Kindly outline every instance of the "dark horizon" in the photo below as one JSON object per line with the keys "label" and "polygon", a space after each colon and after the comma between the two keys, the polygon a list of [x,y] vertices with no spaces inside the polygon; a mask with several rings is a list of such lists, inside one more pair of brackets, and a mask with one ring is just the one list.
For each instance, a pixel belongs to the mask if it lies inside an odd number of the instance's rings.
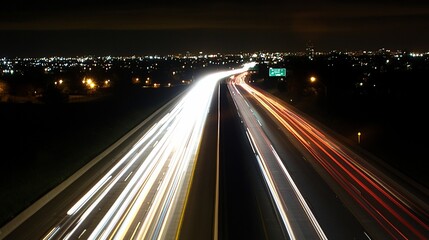
{"label": "dark horizon", "polygon": [[353,1],[345,3],[332,0],[321,3],[317,1],[295,2],[290,3],[283,1],[251,1],[244,4],[234,1],[225,1],[196,3],[189,1],[183,1],[179,3],[143,3],[132,0],[127,0],[120,3],[109,1],[84,1],[66,2],[43,0],[38,3],[19,1],[5,3],[0,10],[0,56],[15,57],[21,56],[28,57],[60,55],[65,56],[88,55],[132,55],[171,54],[187,52],[233,53],[259,51],[282,52],[291,52],[304,51],[307,41],[313,41],[316,51],[338,50],[343,51],[390,49],[423,52],[429,51],[429,32],[425,31],[429,26],[429,4],[411,0],[405,5],[399,1]]}
{"label": "dark horizon", "polygon": [[[331,40],[321,40],[289,38],[277,38],[266,33],[265,35],[255,36],[251,31],[235,32],[230,32],[211,30],[183,30],[167,31],[159,30],[147,31],[113,30],[64,30],[33,31],[0,31],[5,38],[0,38],[0,57],[41,57],[58,56],[69,57],[93,55],[98,56],[167,55],[172,54],[197,53],[201,52],[208,54],[224,53],[225,54],[248,53],[261,51],[274,52],[304,52],[308,41],[312,43],[316,52],[327,52],[335,50],[342,51],[376,51],[383,48],[393,50],[400,50],[425,53],[429,51],[425,46],[428,40],[424,40],[420,43],[415,43],[414,47],[408,46],[404,43],[384,43],[380,41],[367,42],[362,38],[359,46],[350,44],[350,41],[342,41],[330,46]],[[174,43],[171,43],[171,34],[175,36]],[[225,40],[224,34],[230,35]],[[191,43],[186,39],[194,39]],[[240,39],[249,39],[244,42]]]}

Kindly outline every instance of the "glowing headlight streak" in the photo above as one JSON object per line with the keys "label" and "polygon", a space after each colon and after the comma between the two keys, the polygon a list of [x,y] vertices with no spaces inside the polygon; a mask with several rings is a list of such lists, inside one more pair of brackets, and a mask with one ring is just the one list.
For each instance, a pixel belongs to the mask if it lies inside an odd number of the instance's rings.
{"label": "glowing headlight streak", "polygon": [[[152,187],[155,184],[156,180],[168,158],[165,153],[172,148],[167,143],[169,134],[166,134],[164,138],[157,145],[151,152],[145,160],[142,165],[134,175],[124,190],[97,226],[90,236],[91,239],[106,239],[108,235],[112,232],[121,221],[123,214],[132,214],[136,212],[130,212],[133,208],[130,209],[130,205],[136,203],[140,203],[139,208],[142,204],[142,203]],[[167,151],[162,151],[165,146]],[[100,237],[99,234],[103,234]]]}
{"label": "glowing headlight streak", "polygon": [[[154,124],[148,131],[133,147],[114,167],[109,170],[101,180],[94,185],[94,187],[89,190],[73,207],[68,210],[67,214],[72,215],[82,207],[106,182],[107,178],[108,178],[118,169],[124,164],[130,165],[139,158],[134,157],[130,163],[129,159],[135,152],[141,148],[143,144],[152,139],[155,139],[168,125],[168,123],[172,120],[168,118],[170,114],[168,114],[162,118],[159,123]],[[139,152],[143,153],[148,146],[148,144]],[[176,107],[173,113],[177,111],[180,108]],[[160,128],[156,128],[157,124],[161,126]],[[181,104],[177,105],[180,106]]]}
{"label": "glowing headlight streak", "polygon": [[[154,141],[154,138],[148,139],[148,144],[144,145],[142,149],[138,153],[134,155],[131,161],[126,162],[125,167],[121,168],[119,174],[116,175],[113,181],[109,182],[107,186],[85,211],[79,219],[77,224],[67,235],[67,237],[71,237],[72,235],[84,221],[91,213],[100,202],[114,186],[119,180],[126,172],[130,168],[133,163],[137,161],[150,144]],[[146,164],[151,162],[149,161],[143,163],[141,169],[145,169],[149,166]],[[162,131],[167,128],[168,124],[160,126],[159,130]],[[111,171],[119,168],[117,164],[109,173],[113,173]],[[138,144],[132,149],[132,153],[133,151],[139,148],[134,148],[142,144]],[[127,186],[131,186],[134,182],[131,181]],[[111,176],[105,175],[106,178],[111,178]],[[159,131],[155,136],[160,135]],[[165,123],[169,123],[171,121],[165,121]],[[143,143],[143,141],[139,141],[139,143]],[[129,190],[126,187],[125,191]],[[132,155],[125,155],[129,157]],[[106,180],[102,183],[107,182]],[[174,117],[171,118],[174,119]],[[172,111],[175,112],[177,111]]]}
{"label": "glowing headlight streak", "polygon": [[[175,146],[175,149],[167,152],[174,152],[175,154],[171,156],[173,158],[170,163],[168,170],[165,176],[165,179],[172,179],[174,180],[173,176],[178,173],[174,170],[178,168],[178,163],[186,163],[190,161],[180,161],[183,157],[183,150],[188,150],[185,152],[192,153],[196,152],[196,147],[190,147],[189,142],[194,143],[199,143],[199,139],[190,139],[189,141],[185,141],[189,131],[190,133],[194,129],[197,134],[195,135],[199,135],[198,132],[202,131],[203,123],[202,118],[198,123],[199,126],[193,126],[194,118],[190,119],[180,119],[181,124],[174,128],[176,129],[174,132],[169,138],[168,146]],[[165,192],[170,188],[170,193],[175,188],[167,184],[169,181],[164,180],[161,185],[158,191]],[[165,194],[158,194],[154,202],[153,206],[167,206],[170,204],[161,204],[162,198]],[[155,225],[150,222],[151,221],[145,220],[142,225],[142,229],[148,228]],[[153,216],[145,219],[154,219],[153,215],[155,214],[154,209],[158,209],[156,207],[153,207],[148,214]],[[120,236],[127,232],[127,228],[123,227],[117,235]],[[134,214],[127,214],[127,220],[128,222],[132,221]],[[193,158],[192,156],[185,156],[184,159]],[[201,101],[195,102],[194,100],[189,100],[196,103],[201,103]],[[184,116],[187,117],[189,113],[184,113]],[[135,206],[138,206],[141,204],[136,202]],[[158,222],[164,222],[162,221],[158,220]],[[122,224],[125,226],[127,224]],[[138,207],[136,208],[138,211]]]}
{"label": "glowing headlight streak", "polygon": [[[248,92],[290,132],[294,136],[299,140],[302,144],[326,170],[351,196],[361,207],[393,237],[406,239],[410,237],[416,237],[420,239],[424,239],[428,236],[429,228],[428,223],[417,216],[422,216],[427,218],[427,211],[417,204],[413,203],[412,200],[389,184],[388,178],[382,179],[381,173],[375,169],[369,169],[370,166],[365,167],[362,163],[366,162],[358,156],[354,154],[349,154],[343,149],[328,139],[327,137],[305,120],[282,105],[275,100],[241,81],[236,83]],[[366,193],[371,199],[364,197],[359,189]],[[378,172],[377,176],[374,172]]]}
{"label": "glowing headlight streak", "polygon": [[307,203],[296,185],[291,176],[284,165],[279,156],[272,145],[270,146],[275,157],[282,171],[287,178],[287,179],[292,186],[294,190],[295,195],[296,195],[302,207],[306,213],[310,220],[313,226],[318,234],[320,239],[324,239],[327,240],[327,238],[323,231],[323,230],[315,217]]}
{"label": "glowing headlight streak", "polygon": [[[316,236],[320,239],[327,239],[327,238],[314,215],[290,175],[277,153],[271,144],[270,141],[260,127],[261,125],[254,116],[255,121],[259,125],[252,125],[251,121],[247,120],[246,118],[242,118],[245,125],[248,126],[246,132],[251,146],[255,154],[263,176],[275,203],[286,230],[290,239],[297,239],[294,228],[291,224],[286,209],[287,209],[286,202],[289,200],[284,198],[279,190],[279,183],[276,181],[288,181],[290,187],[294,193],[304,213],[307,217],[315,233],[312,237]],[[239,108],[237,101],[243,101],[247,107],[251,107],[244,99],[239,90],[234,86],[228,85],[231,93],[241,97],[238,100],[235,96],[233,99],[238,111],[246,111]],[[279,168],[283,174],[283,178],[278,178],[274,179],[273,172],[278,172]],[[265,159],[265,155],[270,155],[275,161],[270,163]],[[252,131],[258,134],[261,141],[257,141],[253,136]],[[265,151],[262,151],[260,145],[268,146]]]}
{"label": "glowing headlight streak", "polygon": [[[66,236],[71,236],[70,232],[76,231],[78,227],[82,224],[85,219],[102,199],[106,195],[125,173],[139,158],[144,152],[156,136],[157,136],[169,125],[162,125],[158,128],[159,132],[154,132],[156,123],[133,147],[106,175],[71,208],[67,213],[70,216],[74,215],[78,211],[82,209],[85,211],[81,216],[77,213],[76,216],[80,218],[77,220],[77,224]],[[57,231],[48,233],[45,238],[48,239],[52,239],[53,236],[58,233],[58,230],[61,229],[61,224],[56,227]],[[159,122],[163,123],[163,122],[167,123],[170,121],[165,121],[165,117]],[[93,202],[89,202],[90,197],[95,198]],[[91,204],[85,208],[83,204],[87,204]],[[114,174],[114,173],[119,169],[119,174]],[[148,141],[146,145],[142,145],[146,141]],[[115,176],[112,181],[112,175]],[[124,165],[121,169],[121,165]],[[99,193],[96,191],[102,191]]]}
{"label": "glowing headlight streak", "polygon": [[260,151],[256,144],[256,143],[249,130],[246,131],[247,135],[248,133],[249,140],[256,155],[257,161],[266,182],[269,188],[271,194],[274,200],[276,207],[277,207],[284,225],[287,231],[288,235],[291,240],[296,239],[296,237],[294,233],[294,231],[291,225],[288,217],[282,200],[277,190],[276,185],[273,179],[269,169],[267,166],[266,162],[262,156],[260,155]]}
{"label": "glowing headlight streak", "polygon": [[[176,235],[178,220],[184,209],[184,197],[190,182],[190,172],[195,162],[204,126],[214,90],[219,80],[229,76],[247,71],[248,67],[244,67],[240,69],[215,73],[208,76],[198,81],[170,112],[163,117],[145,133],[121,159],[86,193],[67,212],[67,216],[44,237],[46,239],[79,237],[84,233],[90,231],[89,239],[121,239],[126,236],[145,237],[155,239]],[[90,219],[98,214],[95,210],[101,204],[108,209],[93,230],[84,229],[79,236],[77,231],[83,227],[85,222],[90,222]],[[120,192],[117,196],[110,193],[113,191]],[[118,181],[126,176],[126,181]]]}
{"label": "glowing headlight streak", "polygon": [[[177,127],[174,127],[175,131],[170,134],[166,134],[162,140],[169,144],[162,144],[169,146],[165,152],[164,157],[160,157],[152,158],[152,161],[159,161],[161,158],[165,160],[156,164],[163,167],[163,163],[167,161],[170,153],[174,153],[173,149],[185,149],[183,138],[185,136],[191,132],[193,124],[197,116],[200,116],[201,126],[204,122],[207,110],[210,103],[211,96],[210,92],[214,91],[214,84],[208,87],[206,86],[200,85],[193,90],[185,99],[186,103],[184,108],[181,112],[180,116],[176,116]],[[126,223],[122,226],[129,226],[146,196],[144,193],[136,203],[130,212],[135,214],[127,214]],[[171,189],[163,186],[169,186],[164,184],[161,184],[159,192],[164,192],[164,194],[157,194],[155,197],[153,206],[164,206],[160,201],[165,194],[166,189]],[[145,229],[148,225],[153,227],[152,220],[153,221],[154,211],[151,210],[157,208],[153,207],[149,209],[148,217],[142,224],[142,229]],[[171,182],[177,174],[172,174],[175,165],[173,166],[169,166],[169,169],[164,177],[163,183]],[[159,171],[153,172],[151,180],[146,186],[152,186],[157,176],[158,176],[161,168],[157,168]],[[112,221],[107,230],[102,232],[106,233],[111,232],[116,224],[116,221]],[[100,232],[104,225],[103,220],[97,229],[93,232],[94,237]],[[175,164],[182,161],[189,162],[191,159],[178,159],[175,161],[171,161],[170,164]],[[128,227],[122,227],[118,235],[121,235],[128,231]],[[182,118],[182,116],[194,116],[189,122],[190,119]],[[106,215],[105,219],[111,219],[111,215]],[[147,190],[142,192],[147,194],[149,190],[148,188]],[[123,214],[115,214],[115,216],[119,216]],[[202,98],[202,94],[207,97]],[[208,88],[208,91],[202,91]],[[204,99],[209,99],[205,101],[201,101]],[[202,127],[200,128],[200,129],[202,133]],[[205,102],[207,104],[201,104]]]}

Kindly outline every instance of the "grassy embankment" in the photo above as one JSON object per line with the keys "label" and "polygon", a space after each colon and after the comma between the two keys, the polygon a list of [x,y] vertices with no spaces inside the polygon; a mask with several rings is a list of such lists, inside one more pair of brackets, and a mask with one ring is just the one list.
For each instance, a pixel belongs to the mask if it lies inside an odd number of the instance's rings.
{"label": "grassy embankment", "polygon": [[[429,164],[425,159],[425,147],[423,141],[420,140],[425,121],[418,112],[424,109],[414,109],[410,106],[416,103],[403,101],[362,101],[358,99],[344,99],[341,101],[331,101],[318,97],[304,97],[290,101],[291,97],[287,93],[278,91],[277,89],[265,89],[275,96],[287,102],[339,135],[343,141],[359,150],[360,149],[389,165],[424,186],[429,187],[429,176],[427,172]],[[360,141],[358,145],[357,132],[361,132]]]}
{"label": "grassy embankment", "polygon": [[0,207],[0,226],[9,221],[41,196],[60,183],[150,115],[160,107],[183,91],[186,87],[176,87],[172,88],[148,89],[140,89],[113,95],[105,98],[92,101],[53,105],[43,104],[20,104],[0,103],[0,124],[1,128],[0,143],[0,179]]}

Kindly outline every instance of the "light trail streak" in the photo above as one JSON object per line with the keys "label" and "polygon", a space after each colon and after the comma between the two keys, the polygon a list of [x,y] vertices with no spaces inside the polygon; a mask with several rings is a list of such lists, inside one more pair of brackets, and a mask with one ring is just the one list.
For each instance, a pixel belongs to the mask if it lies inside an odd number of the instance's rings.
{"label": "light trail streak", "polygon": [[258,161],[259,166],[262,171],[264,178],[268,186],[277,208],[279,212],[284,225],[287,231],[289,238],[293,240],[293,239],[297,239],[297,238],[291,225],[288,215],[287,215],[285,206],[282,199],[281,195],[277,190],[277,188],[274,180],[273,179],[271,172],[268,166],[267,165],[266,160],[262,157],[261,152],[256,145],[255,139],[254,139],[249,131],[247,131],[249,134],[252,145],[254,145],[256,149],[255,154],[256,152],[256,157]]}
{"label": "light trail streak", "polygon": [[365,160],[329,139],[327,135],[318,130],[302,117],[288,109],[284,104],[280,104],[277,100],[258,90],[250,86],[243,81],[237,81],[236,83],[258,102],[262,106],[287,130],[299,141],[326,171],[359,205],[366,212],[392,237],[398,239],[427,239],[429,235],[428,212],[426,208],[412,201],[412,196],[394,187],[396,183],[380,172],[375,169],[365,165]]}
{"label": "light trail streak", "polygon": [[[243,122],[246,127],[246,134],[256,158],[262,174],[275,205],[279,213],[282,222],[290,239],[310,238],[327,239],[325,234],[293,180],[268,138],[261,128],[262,125],[256,117],[249,105],[235,85],[228,85],[236,107]],[[304,215],[309,220],[303,221],[299,224],[295,223],[290,223],[296,218],[303,219]],[[290,212],[297,212],[294,204],[295,200],[300,207],[300,215],[294,214],[293,216]],[[288,196],[288,192],[293,192],[297,198],[292,198]],[[295,210],[288,210],[288,205]],[[290,189],[282,192],[280,189]],[[280,168],[281,174],[278,173]],[[241,76],[236,77],[240,78]]]}
{"label": "light trail streak", "polygon": [[[44,239],[71,239],[79,237],[78,233],[89,235],[88,239],[168,239],[176,235],[180,219],[185,207],[185,197],[189,188],[191,174],[200,146],[204,126],[213,94],[220,79],[246,71],[253,64],[247,64],[243,68],[211,74],[199,80],[179,102],[141,137],[137,140],[128,152],[87,192],[67,211],[67,215],[54,227],[47,234]],[[98,219],[94,226],[90,228],[92,219]]]}
{"label": "light trail streak", "polygon": [[312,224],[321,239],[327,239],[322,229],[307,203],[299,190],[299,189],[293,180],[290,174],[287,170],[273,146],[272,145],[270,146],[275,157],[283,173],[287,178],[287,179],[292,186],[297,197],[302,207],[306,213],[308,217],[309,217]]}

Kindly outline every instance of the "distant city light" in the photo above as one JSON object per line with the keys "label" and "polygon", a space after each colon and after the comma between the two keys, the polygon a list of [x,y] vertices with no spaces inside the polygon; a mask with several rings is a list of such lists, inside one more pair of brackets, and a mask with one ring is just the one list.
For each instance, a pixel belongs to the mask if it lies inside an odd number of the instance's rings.
{"label": "distant city light", "polygon": [[84,78],[84,80],[82,82],[88,89],[93,90],[97,87],[96,83],[95,82],[92,78]]}

